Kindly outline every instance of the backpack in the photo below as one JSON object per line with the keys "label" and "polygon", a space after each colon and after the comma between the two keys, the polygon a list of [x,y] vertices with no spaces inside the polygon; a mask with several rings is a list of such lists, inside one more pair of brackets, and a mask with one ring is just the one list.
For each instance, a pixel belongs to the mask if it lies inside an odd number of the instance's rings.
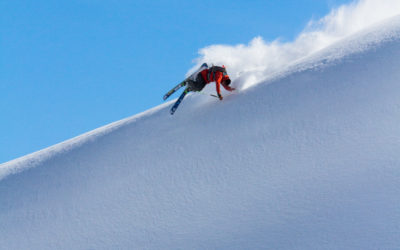
{"label": "backpack", "polygon": [[207,81],[210,82],[211,76],[212,74],[212,79],[215,79],[215,72],[222,72],[224,77],[226,74],[227,76],[227,72],[225,67],[223,65],[222,67],[218,66],[213,66],[209,68],[208,71],[207,77]]}

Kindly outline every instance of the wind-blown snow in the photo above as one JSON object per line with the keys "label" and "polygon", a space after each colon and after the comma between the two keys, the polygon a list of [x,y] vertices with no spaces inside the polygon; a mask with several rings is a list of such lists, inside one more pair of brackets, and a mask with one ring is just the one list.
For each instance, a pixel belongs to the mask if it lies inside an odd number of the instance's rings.
{"label": "wind-blown snow", "polygon": [[258,85],[231,95],[226,94],[223,102],[205,95],[189,95],[173,117],[168,112],[171,102],[139,115],[110,125],[40,152],[0,165],[0,249],[398,249],[400,243],[400,15],[349,37],[282,70]]}
{"label": "wind-blown snow", "polygon": [[270,42],[264,41],[262,37],[256,37],[247,45],[240,44],[235,46],[225,45],[214,45],[204,48],[199,51],[200,55],[194,62],[198,62],[188,74],[198,67],[204,62],[211,64],[219,65],[223,64],[227,66],[228,72],[235,81],[236,86],[241,89],[245,89],[263,81],[268,77],[283,70],[289,65],[298,63],[297,61],[333,44],[338,41],[348,36],[386,19],[400,14],[400,0],[359,0],[347,5],[343,5],[336,9],[332,10],[330,14],[319,20],[315,21],[310,21],[304,31],[300,33],[295,41],[291,42],[281,42],[280,39]]}

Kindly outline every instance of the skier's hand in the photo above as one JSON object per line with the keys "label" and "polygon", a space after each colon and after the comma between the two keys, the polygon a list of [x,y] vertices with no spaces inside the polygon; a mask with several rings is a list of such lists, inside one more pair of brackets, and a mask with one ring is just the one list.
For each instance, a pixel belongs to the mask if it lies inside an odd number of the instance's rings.
{"label": "skier's hand", "polygon": [[219,101],[220,99],[222,102],[223,98],[221,94],[218,94]]}

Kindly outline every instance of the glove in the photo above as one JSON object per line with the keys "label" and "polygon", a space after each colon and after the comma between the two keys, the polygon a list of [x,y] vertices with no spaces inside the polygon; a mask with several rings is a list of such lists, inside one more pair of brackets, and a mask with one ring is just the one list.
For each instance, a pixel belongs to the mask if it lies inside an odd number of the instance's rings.
{"label": "glove", "polygon": [[221,94],[218,94],[219,101],[220,99],[222,102],[223,98]]}

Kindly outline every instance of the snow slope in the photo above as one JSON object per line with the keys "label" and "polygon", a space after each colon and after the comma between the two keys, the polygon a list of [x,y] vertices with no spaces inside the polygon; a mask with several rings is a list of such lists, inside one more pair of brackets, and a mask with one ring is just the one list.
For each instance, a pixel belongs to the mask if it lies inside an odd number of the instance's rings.
{"label": "snow slope", "polygon": [[[189,95],[173,117],[168,112],[172,102],[28,156],[0,165],[0,249],[399,249],[400,241],[400,17],[396,17],[350,37],[279,72],[268,80],[253,87],[226,97],[223,102],[204,95]],[[241,85],[240,78],[234,84]]]}

